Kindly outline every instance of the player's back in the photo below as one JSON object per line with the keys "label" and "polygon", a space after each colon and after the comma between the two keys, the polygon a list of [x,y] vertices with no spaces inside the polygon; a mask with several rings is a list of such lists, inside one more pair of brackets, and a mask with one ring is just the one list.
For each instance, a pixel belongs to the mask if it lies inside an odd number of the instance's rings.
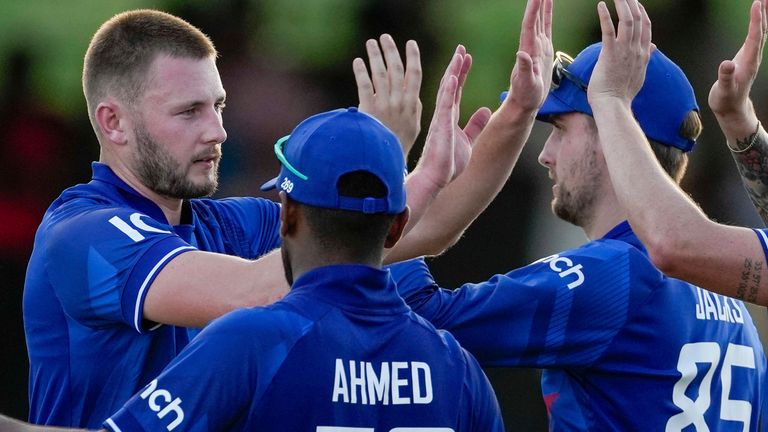
{"label": "player's back", "polygon": [[[132,430],[134,418],[143,425],[143,430],[173,426],[174,430],[247,430],[314,431],[357,430],[389,432],[394,430],[455,431],[503,431],[497,402],[487,379],[474,359],[446,332],[438,331],[411,311],[397,294],[388,272],[367,267],[346,265],[320,268],[302,275],[285,298],[271,307],[239,310],[212,323],[180,355],[161,376],[130,401],[124,410],[109,420],[120,430]],[[178,415],[170,415],[162,404],[153,408],[150,402],[158,391],[167,392],[173,405],[178,397]]]}
{"label": "player's back", "polygon": [[[388,431],[398,428],[430,428],[434,430],[482,430],[495,422],[476,423],[494,413],[495,405],[487,395],[487,382],[472,358],[445,332],[436,330],[422,319],[411,312],[393,292],[376,292],[367,287],[329,286],[299,286],[294,297],[277,307],[284,319],[304,321],[307,331],[289,351],[255,410],[256,425],[281,424],[288,430],[335,430],[341,427],[368,428],[373,431]],[[301,409],[302,416],[295,415],[297,406]]]}

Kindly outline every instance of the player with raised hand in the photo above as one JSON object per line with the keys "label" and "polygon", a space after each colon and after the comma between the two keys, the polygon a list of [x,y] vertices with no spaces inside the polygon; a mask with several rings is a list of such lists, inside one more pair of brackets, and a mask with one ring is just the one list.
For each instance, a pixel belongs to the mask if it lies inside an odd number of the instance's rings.
{"label": "player with raised hand", "polygon": [[[493,389],[474,358],[462,348],[449,333],[434,328],[404,304],[388,271],[381,268],[385,247],[391,247],[399,238],[409,219],[403,173],[405,166],[398,138],[378,120],[352,107],[318,114],[302,122],[274,151],[282,164],[278,175],[263,187],[280,189],[282,255],[286,278],[292,289],[283,299],[268,307],[240,309],[209,324],[171,364],[103,423],[106,429],[116,432],[170,430],[179,431],[336,431],[341,430],[502,432],[503,426]],[[8,421],[13,430],[26,430],[24,423]]]}
{"label": "player with raised hand", "polygon": [[[611,148],[611,158],[627,158],[626,147],[642,145],[651,156],[663,161],[669,177],[679,180],[684,173],[688,152],[701,128],[692,87],[680,68],[658,50],[650,51],[650,20],[636,0],[615,0],[619,29],[615,32],[605,3],[597,5],[604,39],[584,49],[575,59],[560,54],[553,68],[554,85],[537,116],[554,127],[538,159],[554,180],[552,208],[557,217],[581,227],[591,241],[478,284],[467,284],[455,290],[439,289],[422,262],[414,261],[393,267],[401,293],[412,308],[439,328],[448,329],[485,366],[517,366],[543,368],[542,389],[552,430],[684,431],[692,427],[701,430],[761,430],[760,421],[765,400],[766,361],[760,338],[744,304],[669,277],[654,267],[644,247],[632,231],[623,206],[612,184],[603,151]],[[650,179],[636,171],[627,181],[642,183]],[[630,156],[623,164],[636,163]]]}
{"label": "player with raised hand", "polygon": [[[627,139],[616,147],[604,146],[604,151],[615,189],[628,213],[629,220],[645,244],[654,263],[667,274],[687,280],[709,290],[762,305],[768,305],[768,284],[766,260],[768,241],[765,230],[756,230],[720,224],[710,220],[690,198],[664,175],[655,160],[649,156],[647,147],[635,133],[634,140]],[[722,62],[719,68],[717,80],[710,91],[709,103],[726,137],[751,197],[761,214],[765,215],[765,189],[764,174],[768,168],[766,134],[757,119],[749,94],[760,65],[765,38],[766,20],[766,4],[757,0],[751,4],[749,28],[744,44],[733,59]],[[625,122],[613,125],[624,129],[612,133],[625,135],[630,128]],[[636,182],[637,177],[645,178],[646,182]]]}
{"label": "player with raised hand", "polygon": [[[516,59],[510,78],[509,96],[492,114],[485,108],[481,108],[472,115],[463,129],[457,124],[459,100],[455,101],[456,116],[453,120],[457,165],[461,163],[465,155],[469,157],[466,170],[442,190],[418,225],[397,245],[404,251],[411,251],[411,241],[418,241],[454,244],[458,240],[462,232],[487,206],[499,192],[508,179],[534,124],[536,112],[546,97],[550,86],[553,51],[551,37],[553,0],[528,0],[524,14]],[[466,73],[471,65],[471,58],[460,45],[455,53],[464,57],[462,72],[459,76],[459,97]],[[388,256],[395,261],[406,258],[412,253],[404,254],[394,251]],[[429,131],[443,131],[434,122]],[[459,233],[449,238],[439,238],[448,233]]]}

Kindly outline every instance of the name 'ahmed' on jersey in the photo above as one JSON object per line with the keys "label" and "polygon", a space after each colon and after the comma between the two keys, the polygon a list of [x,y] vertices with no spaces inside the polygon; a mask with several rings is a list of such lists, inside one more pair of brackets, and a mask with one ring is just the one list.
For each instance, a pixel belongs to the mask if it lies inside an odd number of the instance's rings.
{"label": "name 'ahmed' on jersey", "polygon": [[426,362],[410,361],[401,361],[383,362],[377,365],[370,362],[353,360],[346,361],[336,358],[335,367],[332,401],[344,403],[374,405],[430,404],[433,399],[433,392],[430,366]]}

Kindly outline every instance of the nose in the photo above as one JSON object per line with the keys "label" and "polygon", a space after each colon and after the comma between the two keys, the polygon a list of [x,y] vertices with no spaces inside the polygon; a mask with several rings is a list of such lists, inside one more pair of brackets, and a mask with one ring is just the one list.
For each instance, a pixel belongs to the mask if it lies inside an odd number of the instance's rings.
{"label": "nose", "polygon": [[543,147],[538,157],[538,162],[543,166],[549,168],[554,165],[553,134],[550,134]]}
{"label": "nose", "polygon": [[223,120],[221,112],[217,111],[216,109],[212,109],[208,114],[205,126],[204,136],[203,138],[206,143],[209,143],[214,145],[223,143],[227,138],[227,133],[223,126]]}

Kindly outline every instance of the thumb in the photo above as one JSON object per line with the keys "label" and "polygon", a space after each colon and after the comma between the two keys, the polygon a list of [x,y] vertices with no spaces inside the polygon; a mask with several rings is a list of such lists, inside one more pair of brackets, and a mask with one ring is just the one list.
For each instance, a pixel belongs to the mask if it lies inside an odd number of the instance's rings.
{"label": "thumb", "polygon": [[490,120],[491,114],[491,110],[486,107],[481,107],[471,116],[463,130],[469,140],[470,144],[473,144]]}
{"label": "thumb", "polygon": [[519,74],[531,75],[533,70],[533,60],[527,52],[522,51],[518,51],[516,55],[516,67]]}
{"label": "thumb", "polygon": [[720,65],[718,69],[718,84],[724,88],[732,88],[735,84],[735,75],[736,63],[731,60],[724,60]]}

